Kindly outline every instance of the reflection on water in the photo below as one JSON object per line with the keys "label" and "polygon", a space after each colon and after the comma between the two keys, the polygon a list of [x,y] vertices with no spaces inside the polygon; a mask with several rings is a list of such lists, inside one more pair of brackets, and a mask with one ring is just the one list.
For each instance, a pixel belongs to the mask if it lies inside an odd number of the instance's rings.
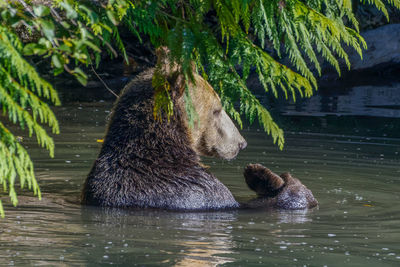
{"label": "reflection on water", "polygon": [[276,211],[277,213],[277,223],[299,224],[304,223],[312,222],[312,219],[310,215],[310,211],[306,210],[296,210],[294,211]]}
{"label": "reflection on water", "polygon": [[180,245],[187,247],[186,251],[182,251],[183,258],[174,264],[174,266],[180,266],[178,267],[189,266],[217,266],[234,261],[234,259],[227,257],[222,257],[217,254],[224,254],[233,253],[229,249],[231,248],[226,246],[227,237],[220,236],[216,236],[212,242],[191,241],[187,242],[182,242]]}
{"label": "reflection on water", "polygon": [[[98,266],[111,264],[133,266],[275,266],[380,266],[396,266],[400,264],[400,215],[398,205],[400,201],[400,138],[394,134],[389,138],[381,133],[376,135],[378,129],[390,129],[383,125],[381,119],[371,118],[364,127],[357,127],[358,133],[341,125],[335,133],[329,128],[316,126],[305,118],[297,123],[299,128],[287,131],[285,151],[279,151],[262,131],[247,128],[243,133],[248,142],[248,147],[233,161],[204,159],[211,171],[228,186],[239,201],[247,201],[255,196],[247,187],[242,176],[243,167],[250,162],[258,162],[267,166],[276,172],[289,171],[311,189],[320,204],[319,208],[308,211],[288,211],[244,210],[224,212],[171,212],[155,210],[103,209],[105,208],[80,206],[78,201],[81,185],[101,145],[95,141],[103,136],[105,120],[111,105],[104,103],[94,104],[58,108],[57,113],[61,120],[62,135],[56,137],[56,158],[50,159],[28,137],[24,143],[30,150],[36,163],[37,176],[43,192],[43,200],[39,201],[26,192],[21,193],[19,208],[6,207],[7,217],[0,221],[0,265]],[[399,120],[394,119],[384,124],[398,124]]]}
{"label": "reflection on water", "polygon": [[169,212],[153,210],[132,210],[100,209],[93,207],[84,207],[83,215],[85,220],[97,222],[91,225],[95,232],[106,232],[108,246],[106,250],[102,247],[93,250],[89,257],[90,261],[98,261],[99,255],[103,254],[103,262],[125,262],[125,258],[121,261],[120,256],[125,255],[126,261],[141,262],[179,266],[214,266],[233,261],[229,256],[234,245],[230,233],[227,229],[232,228],[231,223],[236,220],[236,212],[198,213]]}
{"label": "reflection on water", "polygon": [[330,94],[320,94],[308,99],[301,100],[297,103],[282,107],[283,113],[287,115],[299,115],[316,116],[335,115],[339,116],[343,115],[364,116],[381,117],[400,118],[400,84],[394,84],[390,86],[360,86],[354,87],[345,94],[334,95]]}

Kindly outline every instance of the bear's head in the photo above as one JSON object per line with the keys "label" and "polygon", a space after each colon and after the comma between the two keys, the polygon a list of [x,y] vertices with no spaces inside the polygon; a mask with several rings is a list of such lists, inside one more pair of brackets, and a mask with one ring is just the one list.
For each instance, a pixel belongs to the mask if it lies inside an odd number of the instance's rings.
{"label": "bear's head", "polygon": [[186,110],[187,103],[184,96],[185,86],[184,81],[179,73],[179,67],[171,63],[168,58],[169,52],[167,48],[163,47],[156,50],[158,61],[157,65],[162,67],[162,71],[167,77],[174,91],[173,96],[175,103],[185,116],[183,117],[193,149],[198,155],[216,157],[229,160],[235,158],[239,151],[248,145],[228,115],[224,110],[221,104],[221,100],[210,84],[193,70],[194,81],[189,81],[188,89],[192,106],[195,112],[193,125],[189,125]]}
{"label": "bear's head", "polygon": [[259,199],[266,200],[267,205],[269,205],[275,208],[284,209],[301,209],[312,208],[318,205],[317,201],[310,190],[297,179],[292,177],[290,173],[284,173],[279,176],[260,164],[249,164],[245,169],[244,174],[246,182],[250,189],[256,192],[259,198]]}
{"label": "bear's head", "polygon": [[240,150],[245,148],[247,144],[245,140],[241,135],[235,125],[222,107],[221,102],[219,97],[210,84],[199,75],[195,74],[195,83],[190,83],[189,90],[191,101],[194,109],[196,113],[193,125],[188,127],[189,135],[191,139],[193,149],[200,155],[217,157],[225,159],[234,159]]}

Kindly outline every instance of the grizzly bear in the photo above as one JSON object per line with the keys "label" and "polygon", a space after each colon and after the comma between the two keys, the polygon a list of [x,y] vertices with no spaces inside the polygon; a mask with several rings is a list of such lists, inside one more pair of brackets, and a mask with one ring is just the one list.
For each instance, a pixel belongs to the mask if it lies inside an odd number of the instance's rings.
{"label": "grizzly bear", "polygon": [[[194,81],[189,83],[188,89],[197,117],[194,125],[189,126],[183,93],[178,90],[171,92],[174,106],[172,118],[158,121],[153,117],[154,93],[152,85],[154,69],[149,69],[139,75],[124,88],[114,107],[102,148],[85,182],[82,194],[82,204],[121,207],[156,208],[178,210],[211,210],[236,208],[241,207],[227,188],[200,163],[200,156],[211,156],[226,159],[233,159],[247,144],[227,114],[223,109],[219,97],[209,83],[198,75],[194,73]],[[290,197],[289,191],[296,188],[291,185],[292,179],[288,176],[283,177],[277,186],[268,184],[268,175],[260,166],[250,165],[246,170],[246,179],[251,189],[255,190],[261,198],[274,198],[281,193]],[[297,206],[277,203],[286,201],[283,196],[272,204],[277,207],[292,208]],[[170,74],[171,83],[177,83],[176,75]],[[173,73],[173,67],[165,73]],[[283,186],[284,181],[290,186]],[[302,203],[298,208],[305,208]],[[266,189],[261,188],[265,183]]]}
{"label": "grizzly bear", "polygon": [[196,86],[202,86],[201,90],[195,90],[191,88],[190,92],[199,122],[192,127],[188,125],[186,116],[183,96],[174,96],[174,109],[172,117],[169,121],[158,122],[153,118],[153,97],[154,91],[152,87],[153,68],[139,75],[125,87],[114,107],[106,136],[99,155],[85,182],[82,197],[83,203],[92,205],[132,207],[148,207],[181,210],[235,208],[239,206],[229,190],[200,164],[200,155],[217,156],[228,159],[234,158],[240,150],[246,146],[246,142],[222,108],[219,98],[209,84],[199,76],[195,74]]}

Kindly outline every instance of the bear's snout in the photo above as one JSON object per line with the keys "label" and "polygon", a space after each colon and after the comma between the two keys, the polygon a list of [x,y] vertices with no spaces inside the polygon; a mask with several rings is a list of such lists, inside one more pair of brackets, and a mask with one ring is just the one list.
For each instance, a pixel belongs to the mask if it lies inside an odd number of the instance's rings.
{"label": "bear's snout", "polygon": [[239,143],[239,150],[242,150],[246,148],[247,147],[247,143],[244,139],[244,141]]}

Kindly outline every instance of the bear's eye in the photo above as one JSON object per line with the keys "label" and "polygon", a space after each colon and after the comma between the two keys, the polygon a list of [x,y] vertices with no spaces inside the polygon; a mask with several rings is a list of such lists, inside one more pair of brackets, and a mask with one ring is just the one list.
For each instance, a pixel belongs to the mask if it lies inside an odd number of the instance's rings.
{"label": "bear's eye", "polygon": [[214,116],[217,116],[221,113],[222,109],[217,109],[213,111]]}

